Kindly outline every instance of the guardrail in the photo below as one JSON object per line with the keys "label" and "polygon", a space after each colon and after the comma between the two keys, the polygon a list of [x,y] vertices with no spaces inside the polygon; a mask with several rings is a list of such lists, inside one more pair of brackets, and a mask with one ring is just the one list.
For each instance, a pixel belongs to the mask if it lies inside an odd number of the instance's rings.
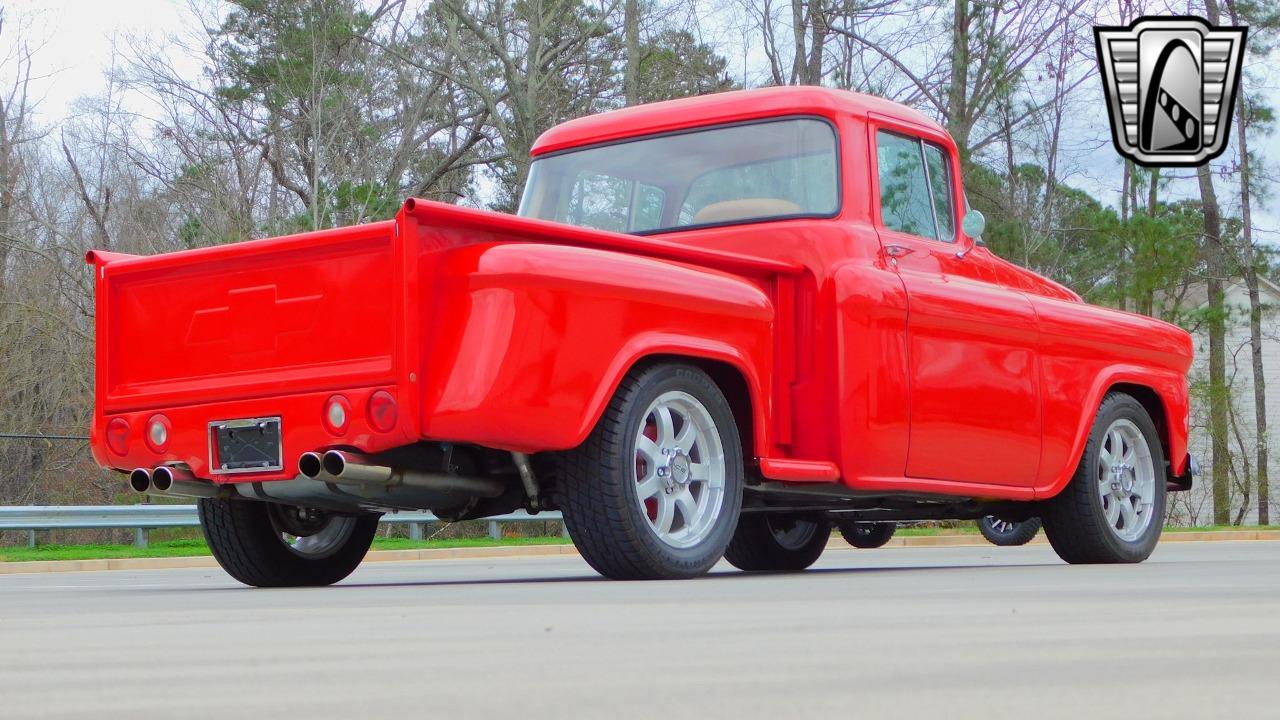
{"label": "guardrail", "polygon": [[[133,528],[135,532],[135,546],[147,547],[147,530],[160,528],[195,527],[199,524],[196,505],[168,505],[140,504],[119,506],[0,506],[0,531],[26,531],[28,535],[28,547],[36,547],[36,531],[45,530]],[[382,515],[381,523],[396,525],[408,525],[410,539],[422,540],[424,525],[442,520],[428,512],[398,512]],[[480,520],[487,523],[490,537],[496,540],[501,538],[499,522],[562,521],[560,512],[546,512],[533,515],[523,511],[509,514],[489,517]]]}

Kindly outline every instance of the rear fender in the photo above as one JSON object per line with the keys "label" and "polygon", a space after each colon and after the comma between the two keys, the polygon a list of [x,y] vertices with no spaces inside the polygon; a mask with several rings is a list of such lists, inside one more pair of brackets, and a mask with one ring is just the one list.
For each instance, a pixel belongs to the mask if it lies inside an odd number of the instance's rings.
{"label": "rear fender", "polygon": [[756,447],[765,447],[775,311],[767,290],[770,280],[751,281],[735,275],[676,262],[596,249],[531,243],[476,244],[451,250],[433,267],[435,300],[422,306],[436,308],[421,349],[425,364],[422,413],[423,436],[528,452],[573,448],[584,442],[626,373],[639,362],[654,355],[680,356],[725,362],[742,374],[751,396]]}

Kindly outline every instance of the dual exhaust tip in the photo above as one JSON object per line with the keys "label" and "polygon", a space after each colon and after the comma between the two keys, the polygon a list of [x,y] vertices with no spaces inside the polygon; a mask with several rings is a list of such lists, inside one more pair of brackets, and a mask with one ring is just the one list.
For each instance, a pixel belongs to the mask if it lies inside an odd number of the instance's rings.
{"label": "dual exhaust tip", "polygon": [[[299,473],[308,478],[324,482],[348,485],[379,485],[387,487],[402,486],[456,494],[492,498],[501,496],[507,487],[500,479],[486,477],[470,477],[383,466],[358,453],[336,450],[322,452],[308,452],[301,455],[298,462]],[[187,497],[210,498],[226,497],[231,488],[195,477],[187,469],[171,466],[160,466],[153,469],[137,468],[129,474],[129,484],[135,492]]]}
{"label": "dual exhaust tip", "polygon": [[345,485],[380,486],[388,489],[399,486],[458,495],[491,498],[500,497],[505,491],[507,486],[500,480],[488,477],[473,477],[405,468],[394,468],[379,464],[370,458],[359,453],[339,450],[329,450],[322,453],[308,452],[301,455],[298,464],[299,473],[314,480]]}
{"label": "dual exhaust tip", "polygon": [[160,466],[154,469],[138,468],[132,471],[129,476],[129,485],[135,492],[186,497],[209,498],[223,497],[226,491],[214,483],[197,478],[184,469],[170,466]]}
{"label": "dual exhaust tip", "polygon": [[132,489],[140,493],[154,492],[163,494],[171,490],[177,478],[175,474],[184,472],[167,466],[161,466],[152,470],[145,468],[138,468],[132,471],[129,476],[129,483]]}
{"label": "dual exhaust tip", "polygon": [[[217,495],[218,486],[211,482],[197,478],[184,469],[171,466],[160,466],[153,469],[142,467],[133,470],[129,475],[128,484],[135,492],[142,493],[169,494],[200,497],[212,497]],[[330,451],[323,454],[312,452],[304,453],[299,460],[299,471],[308,478],[316,478],[323,473],[342,478],[348,473],[348,465],[353,461],[349,455],[338,451]]]}
{"label": "dual exhaust tip", "polygon": [[358,462],[352,454],[336,450],[330,450],[324,453],[308,452],[302,454],[299,459],[298,467],[300,474],[313,479],[318,478],[321,474],[337,477],[344,477],[348,471],[348,466]]}

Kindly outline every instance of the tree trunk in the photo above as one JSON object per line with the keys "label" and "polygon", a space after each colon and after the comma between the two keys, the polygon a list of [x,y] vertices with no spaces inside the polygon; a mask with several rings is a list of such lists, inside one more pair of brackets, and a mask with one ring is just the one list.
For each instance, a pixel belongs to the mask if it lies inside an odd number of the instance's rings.
{"label": "tree trunk", "polygon": [[[1258,524],[1269,525],[1269,448],[1265,369],[1263,359],[1262,311],[1251,221],[1251,175],[1248,152],[1247,131],[1248,121],[1243,90],[1236,93],[1236,123],[1240,172],[1242,231],[1244,243],[1242,268],[1249,299],[1251,360],[1255,417]],[[1234,1],[1226,0],[1226,6],[1234,26],[1241,23]]]}
{"label": "tree trunk", "polygon": [[790,76],[790,84],[805,84],[805,78],[807,74],[806,26],[805,15],[806,4],[805,0],[791,0],[793,40],[794,44],[792,69]]}
{"label": "tree trunk", "polygon": [[1158,188],[1160,169],[1157,167],[1150,169],[1150,185],[1148,189],[1147,210],[1148,217],[1156,218],[1158,199]]}
{"label": "tree trunk", "polygon": [[1207,277],[1209,354],[1209,389],[1212,483],[1214,506],[1214,524],[1229,524],[1230,514],[1230,496],[1229,473],[1231,462],[1228,440],[1228,390],[1226,382],[1226,363],[1225,310],[1223,281],[1225,272],[1221,234],[1221,222],[1212,177],[1207,163],[1197,170],[1202,200],[1204,220],[1204,247]]}
{"label": "tree trunk", "polygon": [[[1158,194],[1159,168],[1150,168],[1147,203],[1147,215],[1153,219],[1156,215],[1156,210],[1158,202]],[[1154,303],[1155,289],[1148,285],[1141,290],[1141,294],[1136,299],[1136,312],[1150,316],[1154,315]]]}
{"label": "tree trunk", "polygon": [[969,152],[968,145],[970,131],[967,104],[969,59],[968,46],[968,36],[971,19],[969,13],[968,0],[954,0],[955,15],[952,32],[952,44],[950,62],[950,84],[948,92],[947,128],[958,147],[962,161],[967,161]]}
{"label": "tree trunk", "polygon": [[824,0],[809,0],[809,24],[811,28],[811,38],[806,78],[804,84],[817,85],[822,84],[825,42],[828,31],[827,9],[824,5]]}
{"label": "tree trunk", "polygon": [[1123,164],[1122,185],[1122,192],[1120,218],[1122,223],[1127,222],[1129,218],[1129,188],[1132,165],[1131,161],[1125,160]]}
{"label": "tree trunk", "polygon": [[[1207,275],[1209,354],[1209,385],[1212,491],[1214,503],[1213,513],[1214,523],[1224,525],[1230,522],[1230,473],[1231,459],[1228,443],[1229,423],[1229,399],[1226,381],[1225,312],[1223,283],[1226,272],[1220,213],[1209,162],[1197,167],[1204,219],[1204,247]],[[1211,25],[1219,25],[1219,12],[1216,0],[1206,0],[1206,16]]]}
{"label": "tree trunk", "polygon": [[640,104],[639,78],[640,64],[639,15],[638,0],[626,0],[624,8],[624,28],[626,61],[624,75],[624,85],[625,101],[628,106]]}

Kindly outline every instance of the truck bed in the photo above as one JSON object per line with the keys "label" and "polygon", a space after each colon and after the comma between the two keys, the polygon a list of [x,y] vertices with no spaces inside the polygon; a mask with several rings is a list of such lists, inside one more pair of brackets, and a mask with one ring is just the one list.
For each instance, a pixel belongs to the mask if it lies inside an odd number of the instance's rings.
{"label": "truck bed", "polygon": [[370,385],[396,381],[396,279],[402,272],[394,248],[394,222],[385,222],[110,263],[104,278],[105,292],[97,312],[111,324],[101,358],[99,395],[105,410],[121,412],[193,403],[262,397],[286,386],[290,392],[318,391],[357,384]]}

